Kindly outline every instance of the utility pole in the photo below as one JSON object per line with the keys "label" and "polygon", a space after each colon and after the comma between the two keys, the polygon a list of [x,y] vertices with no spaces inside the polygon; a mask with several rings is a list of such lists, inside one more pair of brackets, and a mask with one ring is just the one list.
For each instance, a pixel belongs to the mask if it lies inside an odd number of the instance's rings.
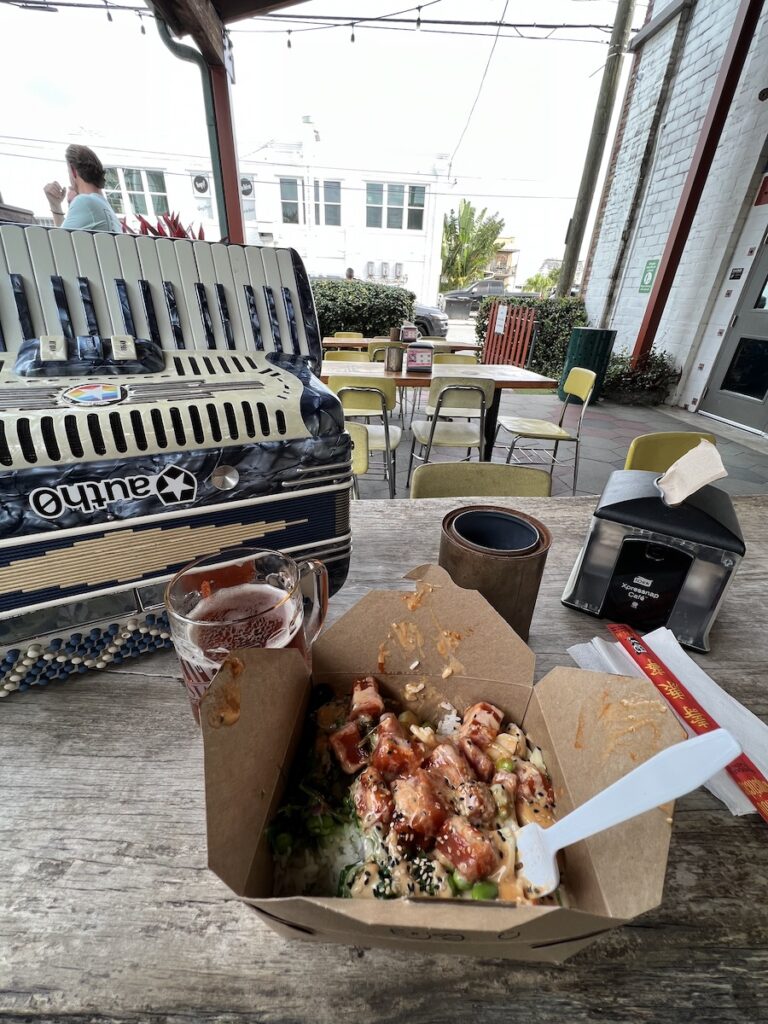
{"label": "utility pole", "polygon": [[556,292],[557,297],[569,294],[575,273],[604,152],[620,76],[623,56],[628,42],[634,8],[634,0],[619,0],[618,6],[594,117],[590,139],[578,194],[566,237],[565,250]]}

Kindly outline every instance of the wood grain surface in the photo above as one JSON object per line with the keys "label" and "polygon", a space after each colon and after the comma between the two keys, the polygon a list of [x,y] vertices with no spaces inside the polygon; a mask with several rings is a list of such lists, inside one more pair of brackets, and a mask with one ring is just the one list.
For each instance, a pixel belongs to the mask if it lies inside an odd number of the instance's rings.
{"label": "wood grain surface", "polygon": [[[464,377],[479,376],[493,378],[497,389],[551,389],[557,385],[557,381],[522,368],[503,364],[440,364],[432,369],[439,370],[439,374],[435,372],[434,376],[447,377]],[[380,377],[394,380],[398,386],[422,388],[428,388],[431,382],[432,374],[428,372],[386,371],[384,362],[364,363],[341,360],[337,361],[326,361],[322,365],[320,377],[326,384],[330,375]]]}
{"label": "wood grain surface", "polygon": [[[322,339],[322,349],[337,350],[365,350],[372,341],[381,342],[382,347],[386,346],[389,340],[388,338],[375,338],[353,339],[326,337]],[[450,341],[446,339],[430,339],[431,344],[436,352],[474,351],[479,348],[479,343],[474,340],[464,341]]]}
{"label": "wood grain surface", "polygon": [[[753,1024],[768,1020],[768,829],[754,816],[734,818],[703,789],[678,802],[663,905],[557,967],[525,966],[495,960],[411,955],[286,941],[274,934],[206,868],[201,746],[172,655],[165,653],[37,692],[13,695],[0,706],[0,1020],[19,1022],[244,1022],[366,1022],[448,1024],[466,1021],[547,1024],[665,1022],[669,1024]],[[748,549],[712,635],[712,654],[694,657],[731,693],[762,717],[768,716],[766,616],[768,498],[735,498]],[[407,569],[437,558],[441,517],[451,508],[468,501],[358,501],[353,508],[354,552],[350,581],[330,604],[335,618],[372,587],[396,586]],[[605,631],[600,621],[562,607],[559,598],[585,533],[594,499],[500,499],[495,503],[522,509],[543,520],[555,534],[530,635],[539,677],[556,664],[569,664],[565,647]]]}

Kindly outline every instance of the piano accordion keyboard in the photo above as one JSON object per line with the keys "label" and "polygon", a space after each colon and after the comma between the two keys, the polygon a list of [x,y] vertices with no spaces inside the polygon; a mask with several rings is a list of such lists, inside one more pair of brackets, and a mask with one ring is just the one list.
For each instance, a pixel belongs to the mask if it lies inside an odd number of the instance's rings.
{"label": "piano accordion keyboard", "polygon": [[165,350],[263,351],[320,357],[320,337],[308,279],[300,257],[292,250],[194,241],[8,225],[0,227],[0,350],[17,351],[23,340],[53,333],[69,337],[98,336],[103,340],[116,333],[157,342]]}

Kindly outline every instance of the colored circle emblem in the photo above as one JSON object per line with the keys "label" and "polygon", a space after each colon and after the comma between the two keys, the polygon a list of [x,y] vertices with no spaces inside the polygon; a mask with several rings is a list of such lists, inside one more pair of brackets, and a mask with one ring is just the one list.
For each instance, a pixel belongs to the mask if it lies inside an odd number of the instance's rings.
{"label": "colored circle emblem", "polygon": [[89,383],[73,386],[61,392],[61,399],[70,404],[90,406],[104,406],[122,402],[126,396],[125,388],[118,384],[106,383]]}

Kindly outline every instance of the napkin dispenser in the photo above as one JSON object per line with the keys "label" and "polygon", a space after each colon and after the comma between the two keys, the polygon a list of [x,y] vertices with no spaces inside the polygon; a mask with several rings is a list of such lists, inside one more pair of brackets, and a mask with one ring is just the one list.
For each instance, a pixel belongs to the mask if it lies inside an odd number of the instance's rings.
{"label": "napkin dispenser", "polygon": [[612,473],[598,502],[585,543],[562,596],[562,603],[597,616],[625,623],[644,633],[666,625],[683,645],[701,651],[709,651],[708,636],[729,585],[746,549],[730,495],[711,485],[703,486],[675,506],[665,503],[659,484],[659,473],[623,470]]}
{"label": "napkin dispenser", "polygon": [[431,342],[418,341],[409,345],[405,354],[407,372],[414,372],[431,373],[433,365],[434,347]]}

